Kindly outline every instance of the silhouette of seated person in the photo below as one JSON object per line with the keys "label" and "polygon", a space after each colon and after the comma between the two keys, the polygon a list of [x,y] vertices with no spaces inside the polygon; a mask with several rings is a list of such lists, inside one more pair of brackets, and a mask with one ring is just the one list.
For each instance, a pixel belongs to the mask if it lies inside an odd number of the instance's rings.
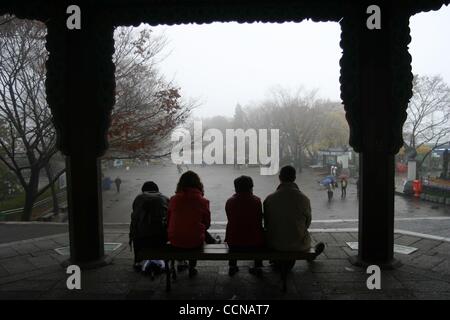
{"label": "silhouette of seated person", "polygon": [[[306,195],[301,191],[295,182],[296,178],[296,171],[294,167],[290,166],[285,166],[280,170],[279,177],[280,183],[276,191],[268,196],[263,203],[264,215],[264,225],[266,233],[266,243],[269,248],[281,251],[303,251],[308,252],[311,247],[311,238],[308,230],[312,220],[310,201]],[[274,261],[273,265],[277,270],[282,266],[289,270],[295,265],[295,260],[290,261]],[[317,255],[321,253],[325,247],[323,243],[318,243],[315,248]]]}
{"label": "silhouette of seated person", "polygon": [[135,252],[135,265],[141,262],[136,260],[136,254],[140,249],[163,246],[167,243],[167,213],[169,201],[167,197],[160,193],[157,184],[152,181],[146,181],[141,188],[142,193],[137,196],[134,201],[132,206],[133,210],[131,216],[130,231],[129,235],[130,245],[132,245]]}
{"label": "silhouette of seated person", "polygon": [[[226,235],[225,239],[231,251],[248,252],[254,251],[262,248],[264,244],[262,204],[260,199],[253,194],[253,180],[247,176],[240,176],[234,180],[235,194],[227,200],[225,208],[228,221],[226,228]],[[262,261],[255,259],[254,267],[249,269],[250,273],[258,276],[262,276]],[[229,275],[231,276],[239,271],[236,260],[229,260]]]}
{"label": "silhouette of seated person", "polygon": [[[198,175],[192,171],[187,171],[181,175],[177,186],[175,195],[171,197],[169,204],[168,215],[168,236],[171,246],[182,249],[197,249],[202,247],[204,243],[217,243],[221,240],[215,240],[207,231],[210,225],[210,217],[209,200],[204,197],[203,185]],[[198,272],[196,268],[197,260],[189,260],[189,277],[195,276]]]}

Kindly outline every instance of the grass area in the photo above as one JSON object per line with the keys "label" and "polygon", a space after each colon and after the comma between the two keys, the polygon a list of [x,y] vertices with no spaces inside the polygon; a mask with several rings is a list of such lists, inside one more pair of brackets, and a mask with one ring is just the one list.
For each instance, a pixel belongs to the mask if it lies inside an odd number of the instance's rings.
{"label": "grass area", "polygon": [[0,202],[0,211],[4,211],[13,209],[23,207],[24,202],[25,198],[25,194],[23,193],[19,194],[16,197],[9,199]]}
{"label": "grass area", "polygon": [[[15,197],[7,200],[3,201],[0,202],[0,212],[14,209],[18,208],[22,208],[24,205],[25,197],[25,193],[21,193]],[[43,194],[38,197],[36,201],[38,201],[51,197],[51,190],[49,187]]]}

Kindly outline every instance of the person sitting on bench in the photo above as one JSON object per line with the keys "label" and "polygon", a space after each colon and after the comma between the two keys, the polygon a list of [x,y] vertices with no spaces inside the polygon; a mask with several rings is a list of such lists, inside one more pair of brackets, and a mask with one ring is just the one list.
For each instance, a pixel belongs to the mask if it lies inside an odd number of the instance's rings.
{"label": "person sitting on bench", "polygon": [[[259,249],[264,245],[264,239],[262,222],[263,218],[261,200],[257,197],[253,195],[253,182],[250,176],[240,176],[234,180],[235,194],[227,200],[225,208],[228,221],[226,228],[226,235],[225,239],[231,251],[251,251]],[[254,267],[249,269],[250,273],[258,276],[262,276],[262,261],[256,259]],[[229,275],[232,276],[238,271],[237,260],[229,260]]]}
{"label": "person sitting on bench", "polygon": [[[209,200],[204,197],[204,192],[203,185],[198,175],[192,171],[188,171],[182,174],[176,188],[176,194],[170,199],[168,213],[168,234],[169,242],[173,247],[187,249],[197,249],[203,246],[204,242],[209,243],[217,243],[221,240],[215,240],[207,231],[210,225],[210,217]],[[192,277],[197,274],[196,264],[196,260],[189,260],[189,276]]]}
{"label": "person sitting on bench", "polygon": [[[280,183],[276,191],[268,196],[263,203],[264,217],[264,225],[266,232],[266,241],[269,248],[281,251],[308,251],[311,247],[311,238],[309,234],[308,229],[311,223],[311,210],[310,201],[300,190],[298,186],[294,181],[296,180],[296,171],[294,167],[290,166],[285,166],[280,171],[279,177]],[[316,252],[318,256],[323,251],[325,247],[323,243],[316,244]],[[295,260],[284,263],[288,271],[295,265]],[[275,261],[274,266],[277,269],[282,265]]]}
{"label": "person sitting on bench", "polygon": [[162,246],[167,243],[167,212],[169,201],[167,197],[160,193],[157,184],[152,181],[146,181],[141,188],[142,193],[135,198],[132,207],[133,211],[131,215],[131,219],[129,237],[129,244],[133,246],[135,254],[135,268],[140,268],[141,262],[136,260],[136,253],[140,251],[143,248],[148,248]]}

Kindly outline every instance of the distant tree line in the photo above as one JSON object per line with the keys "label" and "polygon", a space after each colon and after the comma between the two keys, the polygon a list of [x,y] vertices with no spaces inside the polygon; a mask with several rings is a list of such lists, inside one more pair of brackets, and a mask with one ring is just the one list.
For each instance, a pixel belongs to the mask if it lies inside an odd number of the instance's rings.
{"label": "distant tree line", "polygon": [[[317,160],[317,153],[318,149],[339,148],[348,148],[349,130],[343,106],[340,102],[317,98],[317,90],[308,91],[300,89],[294,92],[290,92],[282,88],[278,88],[270,92],[269,98],[257,103],[243,107],[238,104],[235,109],[234,117],[217,116],[203,120],[204,129],[213,128],[224,130],[228,128],[240,128],[244,129],[253,128],[274,128],[280,130],[280,154],[281,162],[285,164],[289,163],[295,165],[299,170],[309,162]],[[438,148],[450,143],[450,88],[440,76],[415,75],[413,82],[413,95],[407,109],[408,116],[403,128],[404,138],[404,152],[412,159],[416,159],[418,151],[426,146],[427,151],[418,161],[418,173],[426,159]]]}
{"label": "distant tree line", "polygon": [[257,129],[279,129],[280,139],[280,159],[282,164],[294,164],[299,170],[317,156],[317,150],[337,147],[348,148],[348,141],[349,131],[343,107],[339,102],[319,99],[315,90],[309,91],[300,89],[293,93],[283,89],[279,88],[272,91],[268,98],[258,103],[243,107],[238,104],[235,109],[234,117],[230,118],[220,116],[204,119],[203,123],[204,129],[213,128],[224,130],[228,128]]}

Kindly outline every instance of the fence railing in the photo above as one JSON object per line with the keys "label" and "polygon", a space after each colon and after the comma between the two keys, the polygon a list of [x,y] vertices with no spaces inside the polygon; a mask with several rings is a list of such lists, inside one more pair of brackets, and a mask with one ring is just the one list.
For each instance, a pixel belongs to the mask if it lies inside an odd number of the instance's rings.
{"label": "fence railing", "polygon": [[[47,214],[50,209],[52,209],[53,201],[52,197],[49,197],[38,201],[33,204],[33,211],[39,209],[43,209],[41,215]],[[0,221],[4,221],[7,217],[7,216],[14,215],[21,215],[23,212],[23,207],[19,208],[1,211],[0,214]],[[66,193],[67,192],[63,191],[57,194],[58,201],[61,203],[61,200],[66,198]],[[39,217],[34,217],[37,218]]]}

